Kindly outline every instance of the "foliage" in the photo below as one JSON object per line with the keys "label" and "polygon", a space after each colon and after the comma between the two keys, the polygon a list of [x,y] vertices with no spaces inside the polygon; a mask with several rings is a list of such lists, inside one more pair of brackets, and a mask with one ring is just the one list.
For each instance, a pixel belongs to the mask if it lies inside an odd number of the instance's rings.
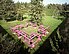
{"label": "foliage", "polygon": [[16,17],[16,21],[18,19],[22,20],[23,17],[23,19],[27,17],[23,15],[28,15],[29,13],[30,7],[30,3],[26,3],[25,1],[25,3],[21,2],[22,3],[18,2],[16,4],[15,2],[16,13],[17,13]]}
{"label": "foliage", "polygon": [[21,46],[18,44],[19,43],[15,41],[10,35],[10,38],[7,32],[6,34],[0,33],[0,53],[2,54],[6,54],[10,53],[8,54],[15,53],[13,54],[17,53]]}
{"label": "foliage", "polygon": [[61,14],[63,10],[63,6],[60,4],[48,4],[44,9],[44,11],[45,15],[49,16],[53,16],[51,17],[58,19],[64,18]]}
{"label": "foliage", "polygon": [[38,25],[41,21],[42,17],[42,13],[43,3],[42,5],[43,0],[31,0],[31,21],[37,23]]}
{"label": "foliage", "polygon": [[0,0],[0,18],[4,19],[2,20],[9,19],[15,18],[15,13],[16,15],[15,10],[14,6],[15,8],[15,6],[13,1],[11,0]]}
{"label": "foliage", "polygon": [[55,47],[53,42],[51,38],[50,37],[50,42],[52,49],[52,51],[57,51],[56,47]]}
{"label": "foliage", "polygon": [[65,3],[66,4],[62,4],[63,8],[62,12],[60,14],[65,17],[68,17],[69,15],[69,4]]}

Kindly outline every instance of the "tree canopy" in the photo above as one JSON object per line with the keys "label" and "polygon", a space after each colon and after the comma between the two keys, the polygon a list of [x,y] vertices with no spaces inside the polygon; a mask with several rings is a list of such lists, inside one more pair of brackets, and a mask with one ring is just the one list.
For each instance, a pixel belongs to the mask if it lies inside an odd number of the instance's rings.
{"label": "tree canopy", "polygon": [[42,14],[43,2],[42,4],[43,0],[31,0],[31,21],[38,23],[36,24],[40,23],[40,22],[42,18]]}
{"label": "tree canopy", "polygon": [[0,0],[0,18],[4,20],[8,18],[13,18],[15,15],[15,6],[13,1],[11,0]]}

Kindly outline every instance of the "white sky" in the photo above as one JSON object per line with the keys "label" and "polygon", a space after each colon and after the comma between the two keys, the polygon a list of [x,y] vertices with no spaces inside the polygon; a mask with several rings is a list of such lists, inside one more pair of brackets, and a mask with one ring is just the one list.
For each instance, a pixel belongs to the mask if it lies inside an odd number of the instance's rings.
{"label": "white sky", "polygon": [[[54,4],[52,3],[57,4],[62,4],[67,2],[68,4],[69,2],[69,0],[43,0],[43,4],[46,5],[51,3]],[[13,0],[15,3],[19,1],[20,2],[28,2],[28,3],[32,0]]]}

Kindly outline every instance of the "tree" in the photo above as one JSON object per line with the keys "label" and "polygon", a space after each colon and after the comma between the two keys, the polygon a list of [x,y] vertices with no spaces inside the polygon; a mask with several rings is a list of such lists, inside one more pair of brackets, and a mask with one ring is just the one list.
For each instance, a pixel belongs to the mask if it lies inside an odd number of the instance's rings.
{"label": "tree", "polygon": [[42,12],[43,4],[42,5],[43,0],[31,0],[31,21],[36,23],[39,24],[41,23],[42,16]]}
{"label": "tree", "polygon": [[[17,18],[15,19],[19,19],[19,17],[21,21],[22,17],[24,20],[24,14],[25,16],[28,12],[29,14],[29,8],[30,10],[29,5],[31,4],[24,2],[26,3],[20,2],[22,3],[18,2],[16,3],[15,4],[16,6]],[[21,15],[21,17],[18,16]]]}
{"label": "tree", "polygon": [[69,17],[69,4],[65,3],[66,4],[62,4],[63,10],[62,9],[61,15],[63,15],[65,17]]}
{"label": "tree", "polygon": [[4,20],[9,18],[13,18],[15,15],[15,6],[13,1],[11,0],[0,0],[0,17]]}

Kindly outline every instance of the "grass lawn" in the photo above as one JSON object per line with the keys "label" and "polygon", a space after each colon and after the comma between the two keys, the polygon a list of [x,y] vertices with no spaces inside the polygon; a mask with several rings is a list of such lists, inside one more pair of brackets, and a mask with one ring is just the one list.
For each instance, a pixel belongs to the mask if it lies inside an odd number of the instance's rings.
{"label": "grass lawn", "polygon": [[55,19],[50,16],[45,16],[47,17],[44,17],[42,21],[45,27],[46,25],[46,27],[49,26],[50,28],[51,33],[57,26],[58,28],[58,25],[63,21]]}
{"label": "grass lawn", "polygon": [[[58,26],[59,25],[60,25],[62,21],[60,20],[55,19],[50,16],[46,16],[44,17],[43,17],[42,21],[44,26],[46,27],[49,26],[49,34],[45,37],[41,39],[44,40],[39,43],[43,43],[50,35]],[[21,21],[15,21],[7,22],[3,22],[1,19],[0,24],[11,36],[12,34],[13,38],[14,36],[10,30],[11,27],[17,25],[17,24],[21,24],[25,25],[27,20],[26,18],[25,20]],[[22,30],[29,32],[27,33],[30,34],[32,32],[36,32],[37,31],[37,27],[35,30],[31,27],[29,27],[25,29]],[[35,49],[34,47],[34,51],[32,48],[31,51],[32,53],[36,51],[37,48],[38,50],[38,45]],[[17,39],[16,37],[15,39]]]}
{"label": "grass lawn", "polygon": [[37,33],[37,31],[38,27],[35,28],[31,26],[29,26],[26,28],[21,29],[26,32],[26,33],[30,35],[30,34],[34,32]]}

